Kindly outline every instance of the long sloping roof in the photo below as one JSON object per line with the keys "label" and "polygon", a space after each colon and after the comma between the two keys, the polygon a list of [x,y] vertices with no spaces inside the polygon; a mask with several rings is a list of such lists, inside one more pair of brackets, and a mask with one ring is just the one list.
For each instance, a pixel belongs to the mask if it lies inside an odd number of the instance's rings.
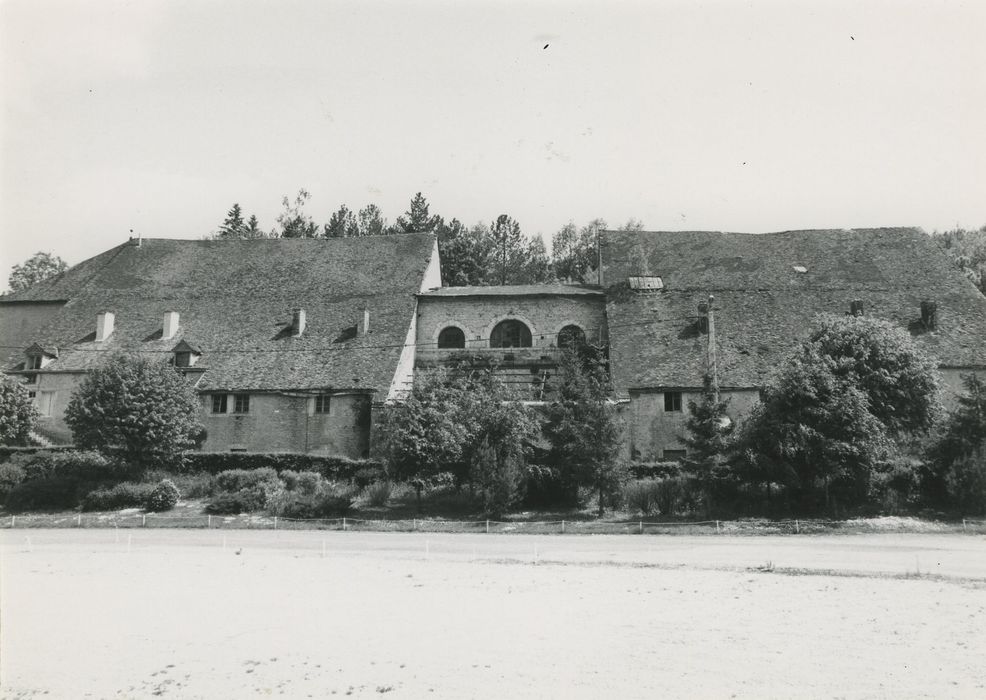
{"label": "long sloping roof", "polygon": [[[95,367],[107,353],[119,350],[153,353],[164,361],[181,339],[203,350],[195,369],[206,369],[198,385],[200,389],[239,390],[359,389],[386,392],[394,374],[434,245],[434,237],[428,233],[348,239],[203,241],[144,239],[140,245],[124,244],[90,259],[52,279],[17,294],[0,297],[0,304],[63,299],[67,302],[32,341],[59,348],[59,358],[45,369],[76,371]],[[110,310],[115,316],[114,332],[105,342],[94,342],[96,314]],[[178,335],[166,340],[161,338],[163,315],[174,310],[180,314]],[[300,338],[291,337],[292,308],[304,308],[307,328]],[[354,333],[366,307],[370,312],[369,332],[362,336]],[[24,351],[11,353],[5,368],[15,368]]]}
{"label": "long sloping roof", "polygon": [[[703,232],[605,232],[602,241],[603,274],[608,290],[607,307],[614,383],[621,394],[633,389],[700,386],[706,366],[707,335],[698,331],[698,304],[714,294],[719,381],[723,387],[755,387],[764,385],[773,371],[806,335],[813,318],[822,313],[846,314],[852,300],[862,300],[865,313],[889,320],[910,331],[918,342],[945,366],[962,367],[986,366],[986,298],[957,270],[926,234],[914,228],[796,231],[767,234]],[[665,290],[635,294],[625,287],[630,274],[661,276]],[[937,303],[937,330],[927,332],[920,322],[920,302],[927,300]]]}

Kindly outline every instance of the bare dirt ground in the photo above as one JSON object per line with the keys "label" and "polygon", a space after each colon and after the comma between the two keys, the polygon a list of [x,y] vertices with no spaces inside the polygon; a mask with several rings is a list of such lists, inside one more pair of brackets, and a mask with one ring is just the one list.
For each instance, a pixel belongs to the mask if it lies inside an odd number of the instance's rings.
{"label": "bare dirt ground", "polygon": [[986,698],[986,539],[981,535],[903,534],[809,537],[743,537],[440,535],[379,533],[83,529],[79,530],[5,530],[0,535],[0,685],[8,698],[207,698],[377,696],[413,698],[912,698]]}

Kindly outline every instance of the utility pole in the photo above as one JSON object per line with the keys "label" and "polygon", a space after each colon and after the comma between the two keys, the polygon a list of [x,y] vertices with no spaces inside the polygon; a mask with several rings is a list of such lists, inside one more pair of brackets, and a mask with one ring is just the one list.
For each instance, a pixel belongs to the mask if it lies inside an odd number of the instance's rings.
{"label": "utility pole", "polygon": [[708,322],[707,370],[711,378],[713,395],[717,403],[719,400],[719,388],[717,372],[717,364],[715,332],[713,304],[714,300],[714,296],[710,294],[708,298],[707,314]]}

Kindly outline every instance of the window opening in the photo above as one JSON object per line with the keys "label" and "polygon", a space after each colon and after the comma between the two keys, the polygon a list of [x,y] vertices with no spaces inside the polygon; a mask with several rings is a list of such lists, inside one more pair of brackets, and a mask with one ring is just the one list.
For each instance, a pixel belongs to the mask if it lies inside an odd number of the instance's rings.
{"label": "window opening", "polygon": [[212,397],[212,413],[216,413],[219,414],[227,412],[227,394],[214,394]]}
{"label": "window opening", "polygon": [[438,349],[460,349],[465,347],[465,337],[464,332],[460,328],[453,326],[445,327],[439,334],[438,339]]}
{"label": "window opening", "polygon": [[497,348],[524,347],[532,347],[532,337],[530,329],[521,321],[514,319],[508,319],[497,324],[492,331],[490,339],[490,347]]}
{"label": "window opening", "polygon": [[586,344],[586,339],[584,331],[579,327],[575,325],[569,325],[562,328],[558,334],[557,345],[559,348],[570,349],[576,349],[582,347]]}
{"label": "window opening", "polygon": [[665,412],[678,412],[682,411],[682,392],[665,392],[664,394]]}

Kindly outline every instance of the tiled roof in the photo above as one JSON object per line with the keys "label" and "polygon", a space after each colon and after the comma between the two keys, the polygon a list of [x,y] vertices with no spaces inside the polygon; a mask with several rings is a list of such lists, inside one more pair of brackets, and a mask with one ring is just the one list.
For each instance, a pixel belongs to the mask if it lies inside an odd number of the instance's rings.
{"label": "tiled roof", "polygon": [[605,293],[600,287],[584,285],[566,284],[536,284],[534,285],[477,286],[444,287],[423,292],[420,296],[433,297],[478,297],[511,296],[601,296]]}
{"label": "tiled roof", "polygon": [[[17,294],[0,298],[0,303],[61,298],[70,300],[33,340],[41,344],[59,346],[59,358],[45,369],[74,371],[92,368],[109,352],[122,349],[153,353],[165,360],[182,340],[203,352],[194,368],[207,370],[198,383],[199,389],[282,390],[311,389],[366,389],[385,393],[395,372],[414,309],[414,295],[419,291],[435,242],[430,234],[402,235],[344,239],[198,241],[145,239],[139,247],[127,243],[86,261],[55,278]],[[114,331],[107,341],[94,343],[95,317],[101,310],[115,313]],[[297,307],[306,310],[307,324],[302,338],[290,337],[291,309]],[[178,334],[161,340],[162,319],[166,311],[180,312]],[[370,314],[369,333],[355,335],[365,305]],[[11,354],[8,370],[23,359],[23,350]]]}
{"label": "tiled roof", "polygon": [[[698,330],[698,304],[713,294],[720,384],[725,387],[762,387],[771,373],[805,336],[813,318],[821,313],[847,314],[851,300],[862,300],[865,313],[891,321],[911,331],[918,343],[948,367],[986,366],[986,299],[946,258],[928,236],[916,229],[872,229],[848,231],[800,231],[770,234],[748,234],[697,232],[605,232],[602,247],[604,280],[609,287],[607,306],[614,384],[623,395],[633,388],[700,387],[705,369],[707,336]],[[642,293],[631,292],[626,286],[626,277],[642,271],[662,278],[665,290]],[[926,299],[937,303],[937,330],[925,331],[920,322],[920,303]]]}

